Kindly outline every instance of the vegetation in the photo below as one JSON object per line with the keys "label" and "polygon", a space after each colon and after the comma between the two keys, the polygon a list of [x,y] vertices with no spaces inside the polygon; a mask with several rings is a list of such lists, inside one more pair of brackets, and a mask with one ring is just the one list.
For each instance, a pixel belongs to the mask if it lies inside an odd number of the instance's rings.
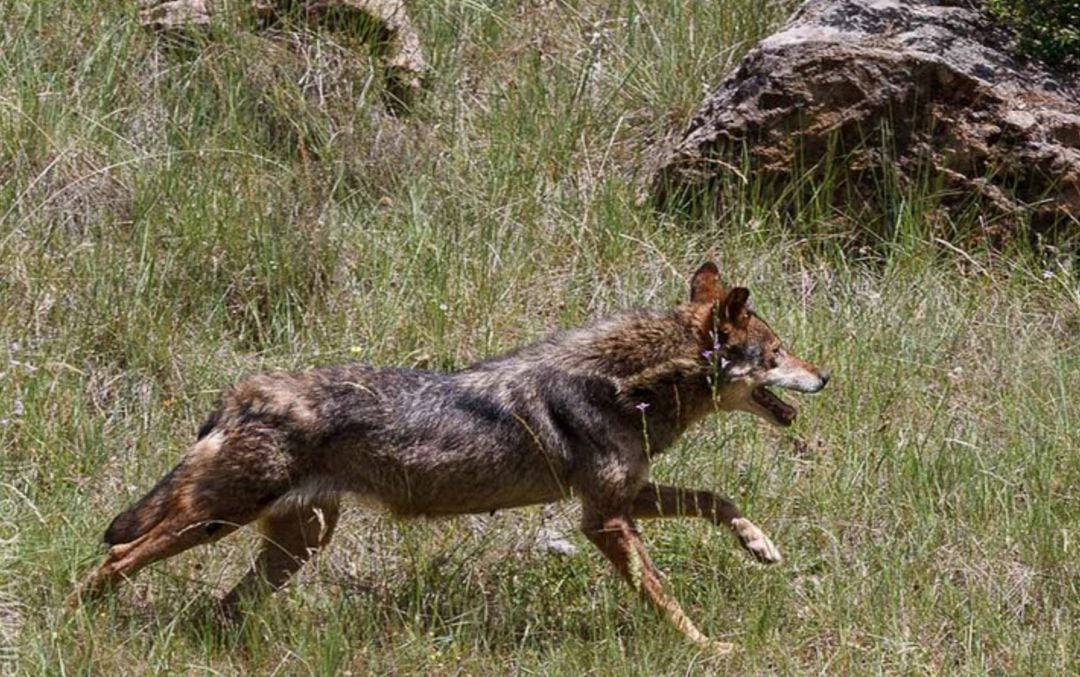
{"label": "vegetation", "polygon": [[[875,208],[890,227],[860,234],[860,216],[767,198],[752,183],[731,185],[721,213],[669,217],[637,202],[641,169],[669,133],[684,126],[708,86],[791,11],[790,3],[661,1],[522,3],[415,2],[415,20],[433,65],[427,93],[408,118],[385,112],[377,65],[346,32],[319,32],[290,23],[262,32],[235,2],[195,44],[166,43],[136,27],[134,3],[8,1],[0,9],[0,654],[0,673],[111,674],[147,671],[287,674],[442,673],[952,672],[1073,673],[1080,671],[1080,496],[1080,282],[1068,261],[1022,251],[963,250],[940,239],[932,186],[903,187],[884,179]],[[123,593],[101,604],[64,610],[73,582],[101,557],[100,535],[110,518],[176,462],[221,387],[248,372],[351,360],[451,369],[581,321],[633,306],[668,306],[685,296],[686,277],[707,255],[716,257],[727,278],[750,286],[754,305],[802,356],[832,368],[833,380],[821,396],[800,399],[801,417],[792,429],[777,431],[740,415],[710,418],[656,465],[656,478],[728,492],[781,547],[786,563],[767,569],[750,562],[727,534],[691,521],[643,525],[644,538],[674,591],[703,630],[742,649],[719,663],[701,655],[636,599],[574,528],[573,506],[405,525],[360,509],[348,511],[331,550],[237,630],[218,630],[209,619],[210,600],[239,576],[256,544],[247,532],[146,570]],[[554,557],[533,547],[540,525],[565,530],[580,554]]]}
{"label": "vegetation", "polygon": [[987,8],[993,16],[1016,31],[1023,51],[1051,65],[1075,69],[1080,66],[1080,0],[988,0]]}

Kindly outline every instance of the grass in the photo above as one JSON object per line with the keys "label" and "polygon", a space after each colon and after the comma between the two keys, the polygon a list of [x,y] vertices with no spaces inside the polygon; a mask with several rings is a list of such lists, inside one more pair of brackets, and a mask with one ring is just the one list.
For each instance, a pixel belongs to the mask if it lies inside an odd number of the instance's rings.
{"label": "grass", "polygon": [[[262,34],[240,4],[223,6],[208,34],[193,45],[168,45],[136,28],[133,7],[89,2],[45,3],[13,0],[0,7],[0,553],[0,669],[16,673],[410,673],[965,672],[1066,673],[1080,671],[1080,527],[1080,285],[1067,260],[1014,251],[963,250],[935,239],[933,196],[884,185],[877,209],[892,220],[874,247],[851,247],[857,217],[810,203],[793,210],[750,186],[734,189],[722,215],[672,217],[638,204],[641,167],[742,53],[784,19],[791,2],[415,3],[415,19],[433,67],[426,94],[409,118],[393,118],[382,106],[380,66],[347,36],[288,24]],[[208,618],[209,602],[240,574],[257,543],[248,533],[150,568],[113,601],[66,612],[64,596],[100,555],[99,536],[109,520],[174,464],[221,387],[248,372],[353,360],[452,369],[577,322],[634,306],[668,306],[684,296],[687,275],[710,254],[729,279],[751,287],[753,303],[799,354],[834,370],[828,390],[803,401],[796,427],[778,432],[743,416],[716,417],[696,428],[655,467],[655,478],[728,492],[775,539],[787,560],[776,569],[753,565],[723,532],[689,521],[644,526],[645,539],[676,595],[705,632],[742,648],[721,662],[702,656],[640,603],[573,529],[573,506],[425,523],[400,523],[353,508],[329,551],[236,631],[218,632]],[[543,523],[566,531],[581,553],[561,558],[536,552],[533,537]]]}

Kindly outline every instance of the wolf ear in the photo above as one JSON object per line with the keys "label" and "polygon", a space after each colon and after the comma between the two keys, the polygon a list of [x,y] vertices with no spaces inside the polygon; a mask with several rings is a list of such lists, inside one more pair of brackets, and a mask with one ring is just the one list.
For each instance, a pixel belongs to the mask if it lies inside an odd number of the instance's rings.
{"label": "wolf ear", "polygon": [[717,266],[710,261],[703,264],[695,273],[690,283],[690,301],[696,303],[707,303],[717,301],[723,294],[723,287],[719,280],[719,272]]}
{"label": "wolf ear", "polygon": [[725,314],[728,320],[733,323],[738,324],[745,320],[747,312],[746,306],[750,292],[745,287],[736,287],[729,292],[724,302]]}

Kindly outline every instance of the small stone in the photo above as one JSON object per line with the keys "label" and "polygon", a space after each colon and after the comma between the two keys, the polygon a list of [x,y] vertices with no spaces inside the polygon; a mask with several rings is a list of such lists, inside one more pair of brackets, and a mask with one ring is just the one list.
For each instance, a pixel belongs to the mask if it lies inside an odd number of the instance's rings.
{"label": "small stone", "polygon": [[150,0],[140,3],[139,22],[145,28],[156,31],[182,31],[192,27],[208,26],[210,22],[210,15],[203,0],[170,0],[163,2]]}
{"label": "small stone", "polygon": [[544,525],[538,532],[535,543],[537,548],[550,554],[565,556],[572,556],[578,553],[577,547],[552,529]]}

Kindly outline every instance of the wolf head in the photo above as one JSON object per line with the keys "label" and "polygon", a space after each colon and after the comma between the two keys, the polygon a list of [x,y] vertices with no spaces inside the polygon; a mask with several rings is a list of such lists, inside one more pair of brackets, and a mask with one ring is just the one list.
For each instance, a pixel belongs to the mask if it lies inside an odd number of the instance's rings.
{"label": "wolf head", "polygon": [[742,410],[756,415],[778,426],[788,426],[795,420],[797,409],[776,396],[770,387],[810,393],[819,392],[828,382],[828,373],[792,354],[765,321],[747,307],[749,291],[741,286],[725,290],[719,279],[718,268],[709,261],[698,269],[691,281],[690,303],[699,336],[702,358],[714,367],[714,403],[720,410]]}

